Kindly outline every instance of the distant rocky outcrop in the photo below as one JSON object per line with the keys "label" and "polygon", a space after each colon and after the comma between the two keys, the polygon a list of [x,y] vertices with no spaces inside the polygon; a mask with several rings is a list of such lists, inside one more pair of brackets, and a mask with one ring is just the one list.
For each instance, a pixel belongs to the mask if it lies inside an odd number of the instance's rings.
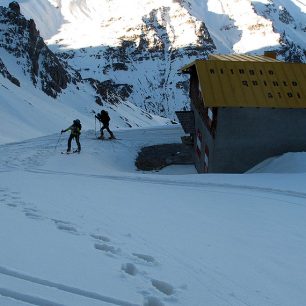
{"label": "distant rocky outcrop", "polygon": [[255,10],[257,14],[262,16],[272,21],[274,28],[276,32],[280,33],[280,46],[277,46],[274,51],[277,53],[279,59],[282,59],[287,62],[306,62],[306,49],[302,48],[297,41],[293,37],[293,33],[304,32],[306,37],[306,23],[304,17],[304,24],[299,20],[295,20],[294,15],[293,17],[285,6],[279,5],[275,2],[270,1],[269,3],[265,4],[259,3],[255,5]]}
{"label": "distant rocky outcrop", "polygon": [[[9,8],[0,7],[0,25],[6,25],[0,33],[0,48],[4,49],[9,53],[15,56],[19,65],[22,69],[24,74],[29,74],[34,85],[36,86],[40,86],[45,93],[52,97],[56,97],[62,90],[66,88],[68,83],[72,81],[72,77],[64,68],[59,60],[50,50],[46,45],[42,37],[41,38],[33,19],[27,20],[20,12],[20,7],[17,1],[9,3]],[[14,83],[20,85],[19,81],[8,74],[2,67],[2,75],[4,75]],[[4,66],[2,61],[2,66]]]}
{"label": "distant rocky outcrop", "polygon": [[155,145],[141,148],[139,152],[135,162],[135,166],[140,170],[147,171],[154,171],[159,170],[167,166],[174,165],[179,165],[194,164],[193,153],[192,146],[186,145],[182,143],[174,143],[172,144],[167,144]]}
{"label": "distant rocky outcrop", "polygon": [[1,74],[10,81],[17,86],[20,87],[20,81],[16,78],[8,71],[1,58],[0,59],[0,74]]}
{"label": "distant rocky outcrop", "polygon": [[[180,68],[196,59],[207,59],[210,53],[234,52],[234,45],[240,40],[242,32],[236,25],[232,15],[232,11],[227,8],[229,1],[219,0],[220,7],[225,4],[221,15],[205,10],[205,4],[190,0],[173,0],[166,5],[162,1],[144,0],[142,5],[148,7],[132,21],[124,16],[115,16],[106,13],[97,30],[97,34],[102,33],[98,44],[93,40],[94,46],[75,47],[69,48],[70,38],[67,39],[67,33],[62,29],[54,36],[52,52],[43,41],[33,20],[24,19],[17,1],[11,2],[8,8],[0,7],[0,50],[4,50],[16,57],[17,63],[24,75],[28,75],[35,86],[42,89],[45,93],[55,98],[72,82],[78,90],[80,83],[88,82],[94,90],[94,99],[100,106],[104,103],[117,104],[128,100],[147,112],[174,119],[176,110],[185,110],[189,108],[189,76],[181,73]],[[266,49],[276,52],[278,59],[290,62],[306,62],[306,51],[303,36],[306,32],[305,15],[290,1],[290,5],[271,0],[266,2],[241,0],[241,4],[247,5],[259,17],[264,17],[268,25],[262,32],[262,36],[275,34],[274,47],[261,47],[255,52],[263,54]],[[84,13],[87,20],[91,21],[90,13],[99,8],[95,2],[90,3],[66,0],[71,3],[71,14],[74,10],[79,10],[81,4],[88,9],[79,11]],[[0,73],[17,85],[23,80],[14,70],[14,76],[8,72],[13,71],[2,56],[2,64],[0,64]],[[246,26],[247,31],[258,32],[264,26],[255,19],[252,24]],[[112,11],[115,1],[105,1],[104,4]],[[214,24],[214,13],[220,20]],[[65,17],[65,11],[59,12]],[[61,10],[60,6],[55,10]],[[198,8],[204,11],[198,12]]]}
{"label": "distant rocky outcrop", "polygon": [[101,98],[106,102],[112,104],[118,104],[124,101],[127,101],[132,92],[133,87],[131,85],[125,84],[118,84],[112,81],[113,80],[108,80],[101,82],[97,80],[93,79],[87,79],[92,86],[95,90],[98,95],[96,99],[96,103],[102,105],[103,105]]}
{"label": "distant rocky outcrop", "polygon": [[[129,28],[125,36],[121,37],[121,45],[116,47],[106,47],[103,52],[99,57],[105,59],[105,64],[101,69],[106,78],[114,75],[127,76],[125,86],[126,90],[133,102],[147,111],[152,113],[171,118],[174,114],[174,109],[188,107],[189,103],[188,92],[189,94],[189,83],[186,77],[178,74],[178,70],[182,67],[183,63],[190,62],[192,59],[207,58],[209,54],[215,52],[216,47],[205,24],[190,16],[187,21],[189,25],[194,27],[195,36],[197,37],[193,45],[181,47],[174,47],[178,38],[175,33],[175,29],[169,25],[170,18],[180,18],[180,16],[170,16],[171,12],[169,7],[162,7],[151,11],[148,15],[143,17],[141,22],[137,28]],[[112,91],[116,91],[117,82],[107,82],[108,88],[115,87]],[[136,32],[142,33],[136,37],[134,34]],[[129,75],[135,76],[130,79]],[[121,82],[120,86],[124,86]]]}

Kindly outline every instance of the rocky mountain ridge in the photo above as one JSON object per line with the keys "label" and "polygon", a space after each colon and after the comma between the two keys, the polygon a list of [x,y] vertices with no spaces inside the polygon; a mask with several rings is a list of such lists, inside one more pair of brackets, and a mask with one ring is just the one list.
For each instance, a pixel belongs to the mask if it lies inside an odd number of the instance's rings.
{"label": "rocky mountain ridge", "polygon": [[[1,28],[0,43],[0,47],[15,57],[18,64],[24,74],[29,74],[34,86],[37,86],[48,95],[56,98],[59,93],[66,88],[68,82],[76,81],[65,69],[56,56],[49,50],[44,41],[40,36],[33,19],[28,20],[21,14],[18,2],[11,2],[8,8],[0,7],[0,22]],[[16,85],[20,87],[20,81],[10,73],[0,57],[0,72]]]}
{"label": "rocky mountain ridge", "polygon": [[[296,62],[306,62],[306,44],[302,38],[306,31],[306,8],[297,5],[297,0],[287,1],[286,7],[281,0],[241,1],[220,0],[216,1],[180,0],[150,1],[141,2],[134,0],[129,8],[120,0],[107,1],[83,0],[76,1],[46,0],[40,1],[50,9],[45,14],[55,14],[66,20],[44,41],[40,36],[38,30],[44,35],[48,26],[39,21],[37,12],[46,8],[31,0],[26,4],[21,1],[15,1],[6,8],[0,9],[0,47],[14,56],[25,74],[29,74],[34,85],[40,87],[46,94],[56,98],[71,84],[77,90],[80,83],[88,83],[96,92],[94,99],[100,106],[104,103],[117,104],[127,100],[149,112],[174,119],[174,110],[187,109],[189,105],[188,92],[188,77],[180,74],[178,69],[195,59],[206,58],[212,53],[231,53],[239,51],[254,54],[262,54],[266,50],[275,50],[280,60]],[[0,71],[4,76],[18,79],[2,59]],[[253,40],[257,40],[258,49],[250,50]],[[34,19],[27,20],[20,13],[25,12]]]}

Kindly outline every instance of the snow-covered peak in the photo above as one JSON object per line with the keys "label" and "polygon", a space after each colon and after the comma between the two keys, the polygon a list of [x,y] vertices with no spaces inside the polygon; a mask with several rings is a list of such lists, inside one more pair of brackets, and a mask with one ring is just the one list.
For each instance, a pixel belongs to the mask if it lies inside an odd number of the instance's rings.
{"label": "snow-covered peak", "polygon": [[259,15],[255,12],[251,1],[247,0],[242,1],[224,0],[208,0],[208,11],[215,14],[226,15],[230,18],[237,29],[240,33],[238,42],[233,42],[233,50],[237,53],[246,53],[267,47],[274,47],[279,45],[280,34],[274,32],[272,21]]}
{"label": "snow-covered peak", "polygon": [[[110,106],[123,102],[133,104],[147,112],[176,120],[175,111],[189,108],[189,77],[179,73],[181,67],[196,59],[206,59],[210,53],[239,53],[262,54],[266,50],[276,51],[280,60],[296,62],[306,62],[306,4],[304,0],[145,0],[39,0],[19,1],[21,12],[28,19],[33,18],[40,35],[48,47],[55,55],[64,69],[63,74],[69,82],[52,94],[57,100],[66,101],[65,95],[78,96],[81,90],[81,96],[91,103]],[[20,77],[28,73],[24,68],[24,59],[6,51],[12,47],[6,39],[4,43],[0,56],[2,62],[1,75],[7,79],[23,81]],[[41,68],[41,57],[36,52],[34,68]],[[40,80],[42,74],[34,72],[33,83]],[[47,70],[41,83],[42,88],[49,75]],[[8,6],[11,0],[2,0],[1,5]],[[13,34],[12,41],[18,45],[18,37]],[[4,22],[2,35],[8,30]],[[48,64],[56,62],[51,60]]]}

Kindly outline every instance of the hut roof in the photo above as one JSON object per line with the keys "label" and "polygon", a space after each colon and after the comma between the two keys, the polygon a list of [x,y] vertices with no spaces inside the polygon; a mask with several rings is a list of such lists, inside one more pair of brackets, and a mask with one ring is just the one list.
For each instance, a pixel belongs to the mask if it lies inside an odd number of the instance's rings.
{"label": "hut roof", "polygon": [[202,94],[205,106],[210,107],[264,107],[287,108],[306,108],[306,64],[298,63],[290,63],[282,62],[267,56],[237,55],[211,55],[208,60],[197,60],[185,66],[180,70],[184,73],[192,73],[192,71],[196,71],[199,81],[199,88]]}

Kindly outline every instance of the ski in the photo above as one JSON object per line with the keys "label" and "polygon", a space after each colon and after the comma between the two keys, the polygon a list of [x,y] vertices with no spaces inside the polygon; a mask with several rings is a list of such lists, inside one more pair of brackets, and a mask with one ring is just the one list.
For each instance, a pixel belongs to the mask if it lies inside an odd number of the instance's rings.
{"label": "ski", "polygon": [[113,141],[120,140],[122,139],[116,138],[102,138],[102,139],[98,137],[95,139],[103,141]]}
{"label": "ski", "polygon": [[77,150],[74,150],[69,152],[65,151],[61,152],[61,154],[66,154],[67,155],[77,153],[81,153]]}

